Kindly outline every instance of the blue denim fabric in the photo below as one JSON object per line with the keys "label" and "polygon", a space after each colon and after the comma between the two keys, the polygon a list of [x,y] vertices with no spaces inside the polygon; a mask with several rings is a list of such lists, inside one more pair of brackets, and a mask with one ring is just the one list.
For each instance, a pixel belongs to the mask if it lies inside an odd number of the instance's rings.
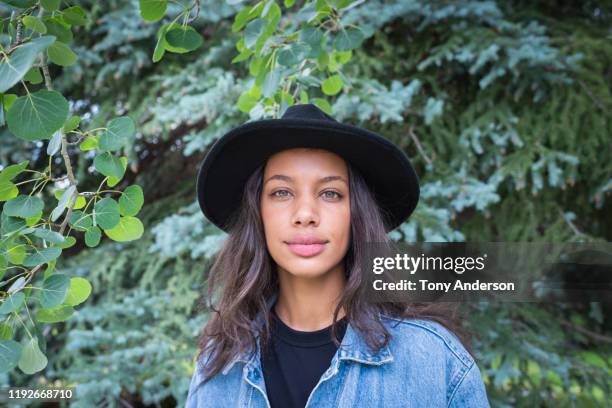
{"label": "blue denim fabric", "polygon": [[[328,368],[310,394],[306,408],[323,407],[353,408],[398,407],[408,408],[463,407],[489,407],[486,391],[477,364],[455,335],[439,324],[428,320],[396,318],[382,314],[382,321],[393,336],[387,347],[382,348],[377,352],[372,352],[364,341],[354,330],[349,323],[343,339]],[[259,339],[257,339],[257,351],[236,357],[225,366],[223,370],[204,385],[197,366],[191,381],[185,408],[225,408],[232,407],[269,408],[260,358]],[[277,295],[268,300],[268,308],[272,305]],[[261,312],[253,324],[261,322],[262,316]]]}

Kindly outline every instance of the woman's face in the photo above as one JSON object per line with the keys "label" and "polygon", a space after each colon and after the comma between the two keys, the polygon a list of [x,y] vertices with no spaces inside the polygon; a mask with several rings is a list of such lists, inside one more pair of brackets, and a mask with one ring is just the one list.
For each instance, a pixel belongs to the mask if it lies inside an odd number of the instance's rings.
{"label": "woman's face", "polygon": [[341,157],[327,150],[317,149],[296,148],[282,151],[271,156],[268,160],[264,170],[261,200],[261,211],[268,251],[278,266],[294,276],[307,277],[319,276],[340,265],[348,249],[350,234],[350,209],[347,165]]}

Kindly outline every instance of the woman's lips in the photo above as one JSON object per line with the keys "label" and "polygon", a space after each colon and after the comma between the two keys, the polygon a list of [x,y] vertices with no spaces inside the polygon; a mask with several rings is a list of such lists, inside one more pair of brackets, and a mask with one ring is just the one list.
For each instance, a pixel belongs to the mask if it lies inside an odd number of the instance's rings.
{"label": "woman's lips", "polygon": [[322,252],[325,248],[326,243],[322,243],[318,244],[288,244],[289,248],[294,254],[305,257],[313,256],[318,254]]}

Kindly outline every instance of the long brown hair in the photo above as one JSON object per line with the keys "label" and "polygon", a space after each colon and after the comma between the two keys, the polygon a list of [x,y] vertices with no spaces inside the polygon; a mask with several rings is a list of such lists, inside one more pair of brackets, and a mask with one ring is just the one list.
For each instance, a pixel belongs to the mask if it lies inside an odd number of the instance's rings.
{"label": "long brown hair", "polygon": [[[203,378],[207,381],[221,371],[233,357],[257,346],[252,323],[258,312],[262,313],[264,324],[257,329],[263,346],[270,340],[270,318],[266,300],[278,290],[278,281],[274,262],[267,250],[260,208],[260,199],[262,191],[264,162],[247,180],[241,206],[228,226],[229,234],[209,271],[207,295],[208,306],[202,297],[198,310],[208,309],[211,314],[199,337],[198,361],[205,352],[208,360],[203,369]],[[363,295],[364,280],[359,268],[366,254],[366,246],[368,242],[389,243],[385,225],[385,217],[362,176],[354,167],[347,163],[348,168],[351,221],[351,234],[349,248],[344,259],[346,280],[345,288],[333,315],[332,336],[334,342],[339,345],[336,336],[336,323],[338,314],[343,307],[348,320],[357,333],[363,337],[371,349],[377,350],[387,345],[392,337],[380,320],[380,313],[402,318],[414,318],[429,319],[439,322],[455,333],[466,344],[466,339],[460,324],[457,305],[448,303],[405,303],[395,302],[377,303],[367,302]],[[216,291],[220,297],[215,306],[213,299]]]}

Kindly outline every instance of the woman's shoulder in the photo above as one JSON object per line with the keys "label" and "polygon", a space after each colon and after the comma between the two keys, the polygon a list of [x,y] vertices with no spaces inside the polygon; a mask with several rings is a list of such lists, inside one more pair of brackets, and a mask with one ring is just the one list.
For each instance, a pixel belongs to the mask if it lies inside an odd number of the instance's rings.
{"label": "woman's shoulder", "polygon": [[393,344],[401,349],[407,348],[404,350],[398,350],[404,355],[409,355],[413,353],[405,354],[409,351],[422,350],[427,351],[426,358],[430,359],[435,356],[443,357],[447,359],[454,360],[468,369],[476,362],[457,335],[442,324],[434,320],[419,318],[409,318],[393,316],[388,314],[381,314],[381,319],[391,334],[394,339]]}
{"label": "woman's shoulder", "polygon": [[[404,318],[381,314],[383,324],[387,327],[392,336],[389,347],[394,360],[399,363],[395,366],[399,372],[432,373],[444,371],[445,375],[436,377],[443,382],[446,392],[449,407],[472,406],[489,407],[485,386],[477,363],[458,337],[450,330],[439,322],[428,319]],[[424,389],[430,386],[433,377],[429,376],[429,383],[423,385]]]}

